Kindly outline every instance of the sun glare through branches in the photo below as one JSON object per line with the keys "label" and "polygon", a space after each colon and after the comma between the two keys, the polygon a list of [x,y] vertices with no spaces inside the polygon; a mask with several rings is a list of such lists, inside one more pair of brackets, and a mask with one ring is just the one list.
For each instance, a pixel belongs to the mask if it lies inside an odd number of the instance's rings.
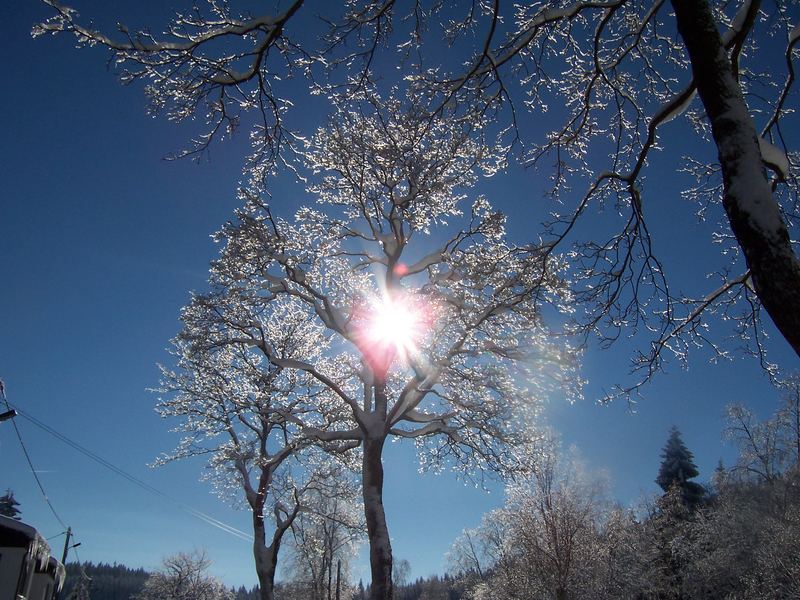
{"label": "sun glare through branches", "polygon": [[396,358],[408,364],[418,352],[418,345],[430,329],[432,312],[419,298],[410,293],[383,291],[381,294],[365,301],[356,320],[358,324],[358,344],[375,374],[385,374]]}
{"label": "sun glare through branches", "polygon": [[398,353],[412,346],[419,326],[419,319],[413,308],[404,303],[394,301],[390,298],[385,298],[373,303],[373,313],[370,325],[370,334],[375,340],[393,345]]}

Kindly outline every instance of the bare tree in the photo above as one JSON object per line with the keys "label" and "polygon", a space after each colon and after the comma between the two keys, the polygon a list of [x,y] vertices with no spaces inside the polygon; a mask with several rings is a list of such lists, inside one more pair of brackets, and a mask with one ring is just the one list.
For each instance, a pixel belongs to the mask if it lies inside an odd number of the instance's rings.
{"label": "bare tree", "polygon": [[796,559],[800,545],[800,499],[797,483],[797,459],[798,423],[797,378],[795,374],[785,389],[782,403],[772,417],[760,421],[743,406],[734,406],[729,409],[729,423],[724,435],[738,445],[739,457],[733,468],[722,476],[711,503],[696,514],[692,522],[685,522],[682,543],[672,544],[673,550],[682,551],[685,561],[683,577],[684,596],[694,598],[723,597],[752,598],[797,596],[800,591],[800,564]]}
{"label": "bare tree", "polygon": [[[797,154],[788,152],[783,120],[792,110],[789,92],[795,81],[793,62],[798,36],[796,5],[745,0],[710,7],[706,1],[567,0],[505,7],[499,2],[475,3],[465,18],[452,20],[449,34],[454,41],[483,30],[481,48],[462,71],[446,76],[438,64],[415,78],[420,93],[429,93],[441,112],[463,114],[507,111],[515,138],[528,146],[524,157],[528,165],[553,167],[551,195],[571,208],[554,216],[546,230],[552,248],[575,241],[573,268],[576,297],[588,312],[577,324],[586,332],[598,332],[606,345],[641,328],[652,333],[650,349],[636,356],[633,366],[641,377],[617,390],[624,395],[635,391],[658,371],[667,352],[684,362],[689,349],[704,345],[723,358],[730,350],[706,331],[710,324],[721,325],[715,314],[728,319],[773,376],[777,372],[764,359],[759,313],[762,304],[785,339],[800,355],[800,266],[789,234],[797,229]],[[716,287],[697,295],[681,295],[670,285],[669,266],[659,259],[651,232],[661,224],[646,220],[647,203],[655,200],[653,192],[645,193],[647,166],[677,126],[669,122],[685,118],[703,139],[712,135],[719,153],[719,165],[686,151],[684,170],[697,179],[683,194],[699,203],[698,216],[725,215],[729,225],[713,234],[724,249]],[[538,139],[520,125],[521,106],[537,114],[552,106],[557,126]],[[580,223],[595,218],[591,236],[579,237]],[[593,218],[609,204],[618,215]],[[732,268],[730,256],[744,256]],[[698,94],[703,108],[692,102]],[[762,62],[768,50],[771,64]],[[676,25],[681,37],[670,34]]]}
{"label": "bare tree", "polygon": [[82,564],[79,569],[78,580],[67,597],[67,600],[91,600],[91,589],[92,579],[87,574],[84,566]]}
{"label": "bare tree", "polygon": [[[209,341],[225,332],[224,324],[208,317],[221,309],[224,298],[197,296],[181,315],[185,327],[173,343],[177,360],[176,370],[163,369],[163,397],[156,408],[163,417],[178,417],[181,421],[177,429],[185,434],[175,453],[161,456],[160,463],[196,456],[208,457],[209,474],[222,497],[244,500],[252,515],[253,551],[261,598],[271,600],[274,596],[274,582],[280,548],[285,535],[305,506],[306,498],[339,494],[345,486],[342,467],[309,447],[309,440],[293,420],[309,411],[308,382],[304,375],[272,365],[248,345],[216,344]],[[275,302],[270,313],[257,316],[260,328],[267,332],[275,350],[284,359],[318,357],[325,344],[319,331],[296,319],[297,312]]]}
{"label": "bare tree", "polygon": [[503,518],[505,514],[500,509],[484,515],[479,526],[471,529],[466,529],[453,543],[447,553],[448,571],[461,580],[469,591],[469,598],[502,597],[507,589],[506,584],[512,580],[511,571],[514,551],[506,542],[515,523]]}
{"label": "bare tree", "polygon": [[395,585],[400,586],[406,585],[411,572],[411,567],[410,562],[406,559],[401,559],[399,560],[395,560],[393,564],[393,581]]}
{"label": "bare tree", "polygon": [[[734,47],[733,62],[726,49],[707,1],[672,0],[679,31],[687,49],[698,92],[711,125],[714,140],[717,145],[724,186],[722,200],[732,231],[744,255],[755,291],[778,329],[800,357],[800,261],[795,253],[781,207],[773,196],[773,188],[788,177],[788,158],[757,133],[739,82],[738,50]],[[755,21],[760,1],[742,7],[740,36],[745,34],[748,21]],[[789,32],[786,54],[789,65],[789,76],[793,75],[791,61],[798,30]],[[771,112],[764,135],[783,115],[779,104]],[[774,169],[775,178],[771,183],[767,176],[765,166]],[[785,98],[785,92],[781,91],[780,102]]]}
{"label": "bare tree", "polygon": [[601,480],[589,478],[575,462],[559,466],[556,458],[547,460],[533,470],[533,480],[521,486],[514,486],[510,492],[508,506],[518,521],[509,541],[521,554],[520,568],[524,571],[524,579],[534,583],[535,587],[547,590],[550,596],[558,600],[582,596],[591,586],[585,586],[586,574],[596,556],[592,555],[599,546],[597,542],[605,513],[604,485]]}
{"label": "bare tree", "polygon": [[304,598],[311,600],[333,600],[342,596],[349,597],[347,592],[352,587],[348,580],[351,563],[364,536],[363,509],[359,500],[359,490],[356,485],[342,486],[336,496],[309,493],[304,504],[304,510],[293,523],[290,541],[291,557],[289,568],[292,582]]}
{"label": "bare tree", "polygon": [[283,147],[294,143],[294,136],[282,121],[287,103],[275,89],[277,81],[305,61],[306,55],[286,32],[287,26],[304,4],[303,0],[294,0],[281,10],[256,16],[233,12],[227,2],[210,1],[203,9],[197,6],[184,13],[178,13],[161,36],[149,30],[133,31],[119,22],[117,35],[106,34],[80,23],[77,11],[54,0],[42,0],[56,13],[48,20],[33,28],[34,37],[49,33],[67,32],[74,35],[80,47],[101,46],[111,52],[111,63],[121,67],[122,83],[144,82],[151,112],[165,112],[171,121],[182,121],[201,114],[207,129],[177,156],[200,156],[215,138],[233,135],[247,111],[258,115],[253,127],[253,152],[249,159],[250,166],[261,176],[275,165]]}
{"label": "bare tree", "polygon": [[796,373],[784,384],[782,404],[772,417],[760,422],[745,405],[737,404],[728,407],[728,425],[725,431],[725,436],[736,444],[739,450],[739,457],[733,471],[747,478],[752,478],[760,482],[775,483],[784,476],[797,477],[800,463],[800,379]]}
{"label": "bare tree", "polygon": [[487,536],[483,536],[479,530],[466,529],[452,545],[447,555],[448,569],[456,575],[461,576],[474,574],[479,580],[483,580],[486,567],[485,560],[486,551],[483,547]]}
{"label": "bare tree", "polygon": [[620,539],[630,532],[630,521],[608,502],[603,478],[589,475],[574,457],[565,457],[554,444],[533,460],[530,477],[522,479],[509,486],[505,506],[487,514],[478,529],[465,531],[450,550],[451,567],[463,576],[471,589],[470,597],[508,599],[539,597],[560,600],[585,597],[601,598],[626,597],[630,590],[619,585],[618,560],[614,555],[623,547]]}
{"label": "bare tree", "polygon": [[203,553],[196,552],[191,554],[180,553],[163,559],[161,568],[149,576],[141,592],[136,596],[137,600],[233,600],[233,593],[218,580],[207,575],[207,571],[211,563]]}
{"label": "bare tree", "polygon": [[[320,174],[308,188],[325,210],[302,206],[291,220],[279,218],[255,192],[246,191],[247,205],[219,236],[226,246],[213,266],[212,285],[237,299],[230,311],[218,313],[239,335],[209,338],[211,344],[250,344],[276,368],[301,372],[316,380],[316,419],[299,419],[305,434],[324,443],[360,444],[363,501],[370,548],[373,598],[392,598],[392,554],[383,501],[383,447],[390,436],[415,440],[424,467],[437,468],[450,463],[475,476],[487,471],[508,475],[526,468],[517,449],[534,437],[538,401],[554,389],[576,391],[574,354],[565,339],[551,336],[541,310],[543,302],[564,309],[563,283],[555,272],[541,272],[538,246],[516,246],[505,237],[504,218],[481,196],[462,209],[479,168],[491,173],[498,168],[498,150],[478,141],[477,123],[432,120],[411,101],[385,100],[371,94],[364,102],[342,106],[328,128],[319,130],[304,150],[307,169]],[[276,302],[288,299],[301,315],[295,322],[312,322],[329,337],[323,357],[284,358],[256,317]],[[444,241],[429,237],[435,229],[447,232]]]}
{"label": "bare tree", "polygon": [[[117,22],[117,32],[104,32],[81,20],[78,11],[55,0],[41,0],[52,10],[52,17],[33,27],[32,36],[65,33],[74,36],[79,47],[100,47],[110,52],[109,64],[118,69],[123,84],[142,83],[152,114],[164,113],[173,123],[196,118],[205,125],[202,133],[171,158],[191,157],[199,159],[216,139],[230,137],[241,128],[247,128],[252,147],[245,169],[253,182],[262,182],[281,165],[294,169],[295,165],[289,158],[302,140],[301,121],[287,124],[287,114],[293,103],[285,82],[296,77],[306,80],[310,94],[322,94],[337,88],[353,91],[370,83],[372,57],[391,31],[393,1],[336,3],[312,9],[302,0],[268,2],[271,10],[256,14],[217,0],[193,4],[189,10],[177,12],[169,23],[136,30]],[[335,68],[344,74],[339,85],[328,85],[325,75]],[[308,34],[308,30],[327,22],[318,40]]]}
{"label": "bare tree", "polygon": [[[55,16],[34,29],[34,34],[69,32],[83,45],[107,47],[125,82],[145,81],[152,107],[177,120],[200,115],[208,129],[184,154],[201,153],[214,138],[233,132],[249,111],[257,117],[249,132],[254,147],[247,166],[252,181],[263,181],[283,155],[282,148],[296,150],[307,131],[285,124],[291,98],[281,99],[281,78],[303,76],[312,94],[359,93],[378,78],[376,54],[393,59],[418,98],[428,98],[427,109],[454,119],[508,115],[509,131],[528,166],[547,169],[552,179],[551,195],[562,205],[544,229],[547,251],[539,259],[560,261],[555,249],[572,245],[571,277],[579,313],[575,323],[584,334],[597,333],[604,347],[619,338],[644,331],[646,347],[633,357],[634,380],[619,386],[609,397],[637,392],[671,355],[684,363],[691,349],[704,346],[720,358],[733,351],[714,331],[725,331],[740,338],[774,378],[778,372],[765,356],[760,316],[762,304],[793,350],[800,353],[800,267],[792,240],[797,237],[797,152],[790,152],[784,119],[795,109],[793,61],[798,51],[797,8],[793,3],[740,0],[709,6],[707,2],[652,0],[564,0],[516,5],[466,0],[443,11],[444,2],[361,0],[327,6],[320,16],[329,28],[318,39],[305,35],[311,16],[303,0],[254,16],[218,2],[176,16],[162,37],[120,26],[117,35],[102,34],[80,23],[74,10],[46,0]],[[696,202],[699,218],[728,223],[710,234],[723,252],[710,270],[717,283],[708,287],[677,285],[673,272],[687,266],[665,263],[658,252],[664,223],[649,215],[648,206],[658,199],[647,178],[657,176],[649,167],[662,147],[684,152],[685,197]],[[717,146],[718,162],[707,157],[702,144],[686,144],[688,127]],[[557,125],[540,137],[524,122],[523,110]],[[444,55],[462,57],[449,64]],[[442,37],[451,49],[442,53]]]}

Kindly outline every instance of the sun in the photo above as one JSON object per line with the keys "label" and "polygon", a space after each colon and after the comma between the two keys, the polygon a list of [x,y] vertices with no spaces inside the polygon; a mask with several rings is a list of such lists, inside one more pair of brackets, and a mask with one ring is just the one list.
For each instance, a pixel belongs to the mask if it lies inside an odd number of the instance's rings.
{"label": "sun", "polygon": [[417,310],[411,303],[389,297],[385,297],[373,302],[371,317],[368,324],[370,337],[376,342],[393,346],[396,351],[402,353],[409,351],[413,348],[420,332],[421,320]]}
{"label": "sun", "polygon": [[366,302],[362,308],[359,323],[358,345],[374,371],[384,373],[395,359],[406,361],[415,355],[419,344],[428,328],[428,318],[418,299],[413,294],[399,293],[385,293]]}

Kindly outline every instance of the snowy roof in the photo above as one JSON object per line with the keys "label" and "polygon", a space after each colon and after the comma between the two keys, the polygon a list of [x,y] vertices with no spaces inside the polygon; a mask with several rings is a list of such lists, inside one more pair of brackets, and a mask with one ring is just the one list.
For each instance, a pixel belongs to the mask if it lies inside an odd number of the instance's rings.
{"label": "snowy roof", "polygon": [[28,548],[29,553],[36,563],[36,568],[44,568],[49,560],[51,551],[50,546],[34,527],[8,517],[0,516],[0,547],[9,547]]}
{"label": "snowy roof", "polygon": [[36,529],[29,525],[11,518],[0,515],[0,544],[6,543],[8,537],[19,537],[13,534],[21,534],[29,540],[32,540],[39,535]]}

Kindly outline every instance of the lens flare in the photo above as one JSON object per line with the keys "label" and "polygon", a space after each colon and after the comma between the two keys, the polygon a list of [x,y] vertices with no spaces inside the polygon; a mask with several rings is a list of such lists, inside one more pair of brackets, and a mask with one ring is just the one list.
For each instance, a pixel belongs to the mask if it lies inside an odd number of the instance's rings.
{"label": "lens flare", "polygon": [[394,301],[388,297],[374,303],[372,307],[372,313],[369,323],[369,335],[375,342],[394,346],[396,352],[403,352],[413,348],[420,326],[419,316],[412,306],[407,303]]}
{"label": "lens flare", "polygon": [[386,293],[363,303],[356,320],[357,326],[356,342],[368,364],[375,373],[384,375],[396,358],[405,361],[414,356],[419,343],[429,328],[429,315],[418,298],[412,294],[396,291],[394,294]]}

